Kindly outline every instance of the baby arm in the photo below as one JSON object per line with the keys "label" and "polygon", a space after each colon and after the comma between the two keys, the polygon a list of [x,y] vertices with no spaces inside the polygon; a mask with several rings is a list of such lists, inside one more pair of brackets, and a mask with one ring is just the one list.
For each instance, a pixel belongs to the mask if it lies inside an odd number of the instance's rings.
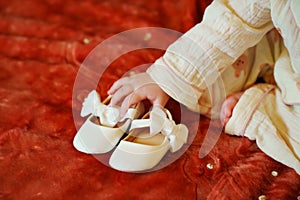
{"label": "baby arm", "polygon": [[[163,56],[155,62],[156,64],[150,67],[146,73],[142,73],[131,77],[123,78],[117,81],[107,93],[113,95],[112,102],[112,106],[122,102],[121,111],[123,113],[132,105],[144,99],[147,99],[154,104],[158,104],[164,106],[168,100],[169,96],[193,111],[200,112],[200,105],[199,101],[204,91],[218,80],[222,72],[229,66],[248,48],[255,45],[265,33],[269,31],[273,26],[270,20],[270,15],[267,2],[260,0],[246,1],[245,7],[241,7],[239,1],[214,1],[208,8],[203,18],[203,21],[192,28],[174,43],[170,45]],[[248,7],[253,8],[248,11]]]}

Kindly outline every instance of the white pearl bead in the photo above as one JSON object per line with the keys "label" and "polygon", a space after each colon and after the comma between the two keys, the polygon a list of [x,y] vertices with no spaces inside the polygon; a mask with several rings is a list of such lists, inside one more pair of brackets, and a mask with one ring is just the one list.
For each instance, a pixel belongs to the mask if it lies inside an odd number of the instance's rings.
{"label": "white pearl bead", "polygon": [[146,33],[144,36],[144,40],[146,41],[151,39],[152,36],[151,33]]}
{"label": "white pearl bead", "polygon": [[272,176],[276,176],[274,177],[278,176],[278,172],[277,171],[273,171],[271,172]]}
{"label": "white pearl bead", "polygon": [[266,200],[266,196],[264,195],[260,195],[258,199],[261,200]]}
{"label": "white pearl bead", "polygon": [[214,168],[213,164],[209,163],[205,166],[209,169],[213,169]]}
{"label": "white pearl bead", "polygon": [[83,41],[84,44],[89,44],[90,43],[90,39],[88,38],[84,38]]}

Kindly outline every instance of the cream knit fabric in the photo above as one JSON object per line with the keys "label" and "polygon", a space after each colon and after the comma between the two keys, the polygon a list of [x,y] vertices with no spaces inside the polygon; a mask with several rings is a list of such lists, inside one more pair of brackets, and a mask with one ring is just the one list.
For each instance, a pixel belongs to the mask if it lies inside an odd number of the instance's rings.
{"label": "cream knit fabric", "polygon": [[[298,124],[300,120],[300,18],[299,10],[300,6],[300,0],[216,0],[206,9],[203,21],[190,30],[169,47],[163,57],[157,60],[147,71],[154,80],[172,97],[192,110],[211,117],[217,117],[220,106],[226,96],[238,91],[247,90],[235,108],[234,112],[225,129],[228,134],[243,135],[257,142],[258,146],[266,153],[275,159],[293,168],[300,174],[300,129]],[[273,73],[277,85],[269,91],[270,85],[264,84],[248,89],[255,82],[258,77],[263,77],[267,83],[273,83]],[[278,31],[270,31],[274,28]]]}
{"label": "cream knit fabric", "polygon": [[298,174],[300,174],[300,143],[299,132],[300,110],[288,105],[284,104],[282,100],[280,91],[271,85],[257,85],[249,89],[245,92],[239,101],[234,110],[232,118],[229,121],[226,127],[226,132],[233,135],[245,136],[252,140],[256,140],[257,146],[267,154],[276,160],[290,167],[295,169]]}

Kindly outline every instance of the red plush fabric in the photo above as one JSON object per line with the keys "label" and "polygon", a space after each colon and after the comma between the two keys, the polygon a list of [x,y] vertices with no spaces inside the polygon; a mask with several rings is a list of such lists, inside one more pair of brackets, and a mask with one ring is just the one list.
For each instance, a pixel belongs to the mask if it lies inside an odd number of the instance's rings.
{"label": "red plush fabric", "polygon": [[[72,99],[73,86],[80,64],[92,49],[103,40],[123,31],[140,27],[164,27],[184,33],[201,19],[204,10],[211,0],[189,0],[155,0],[151,1],[141,0],[103,0],[99,1],[89,0],[80,1],[70,0],[29,0],[25,1],[12,0],[8,1],[0,1],[0,152],[0,199],[7,199],[210,199],[257,199],[263,194],[268,199],[296,199],[300,194],[300,177],[291,169],[275,161],[259,150],[253,141],[240,137],[233,137],[222,133],[213,149],[203,158],[199,157],[199,150],[203,143],[207,145],[213,137],[202,143],[209,129],[216,133],[211,135],[217,137],[221,127],[218,122],[202,117],[198,121],[198,115],[184,108],[182,113],[179,112],[179,104],[171,100],[167,106],[177,121],[182,117],[192,133],[197,133],[195,138],[191,137],[188,149],[178,160],[159,170],[147,173],[125,173],[114,170],[101,163],[93,156],[84,154],[75,150],[72,144],[76,129],[72,113],[79,114],[84,96],[79,95]],[[111,84],[129,70],[137,65],[154,62],[164,51],[152,50],[135,51],[122,56],[110,65],[99,83],[97,89],[103,97]],[[85,38],[89,38],[89,44],[83,42]],[[277,176],[272,175],[273,170],[277,172]],[[106,52],[108,57],[111,52]],[[106,55],[101,55],[104,60]]]}

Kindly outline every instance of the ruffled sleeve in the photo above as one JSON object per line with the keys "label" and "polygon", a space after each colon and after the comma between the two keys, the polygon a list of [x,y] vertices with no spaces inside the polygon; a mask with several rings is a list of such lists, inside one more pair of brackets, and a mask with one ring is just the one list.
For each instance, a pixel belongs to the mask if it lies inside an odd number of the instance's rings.
{"label": "ruffled sleeve", "polygon": [[221,73],[229,66],[247,49],[257,44],[261,39],[273,26],[270,15],[270,6],[269,0],[215,0],[206,10],[202,22],[198,24],[191,29],[169,47],[164,55],[159,59],[149,68],[147,72],[161,88],[173,98],[179,102],[185,105],[191,110],[200,112],[198,100],[208,86],[212,85],[218,78]]}

